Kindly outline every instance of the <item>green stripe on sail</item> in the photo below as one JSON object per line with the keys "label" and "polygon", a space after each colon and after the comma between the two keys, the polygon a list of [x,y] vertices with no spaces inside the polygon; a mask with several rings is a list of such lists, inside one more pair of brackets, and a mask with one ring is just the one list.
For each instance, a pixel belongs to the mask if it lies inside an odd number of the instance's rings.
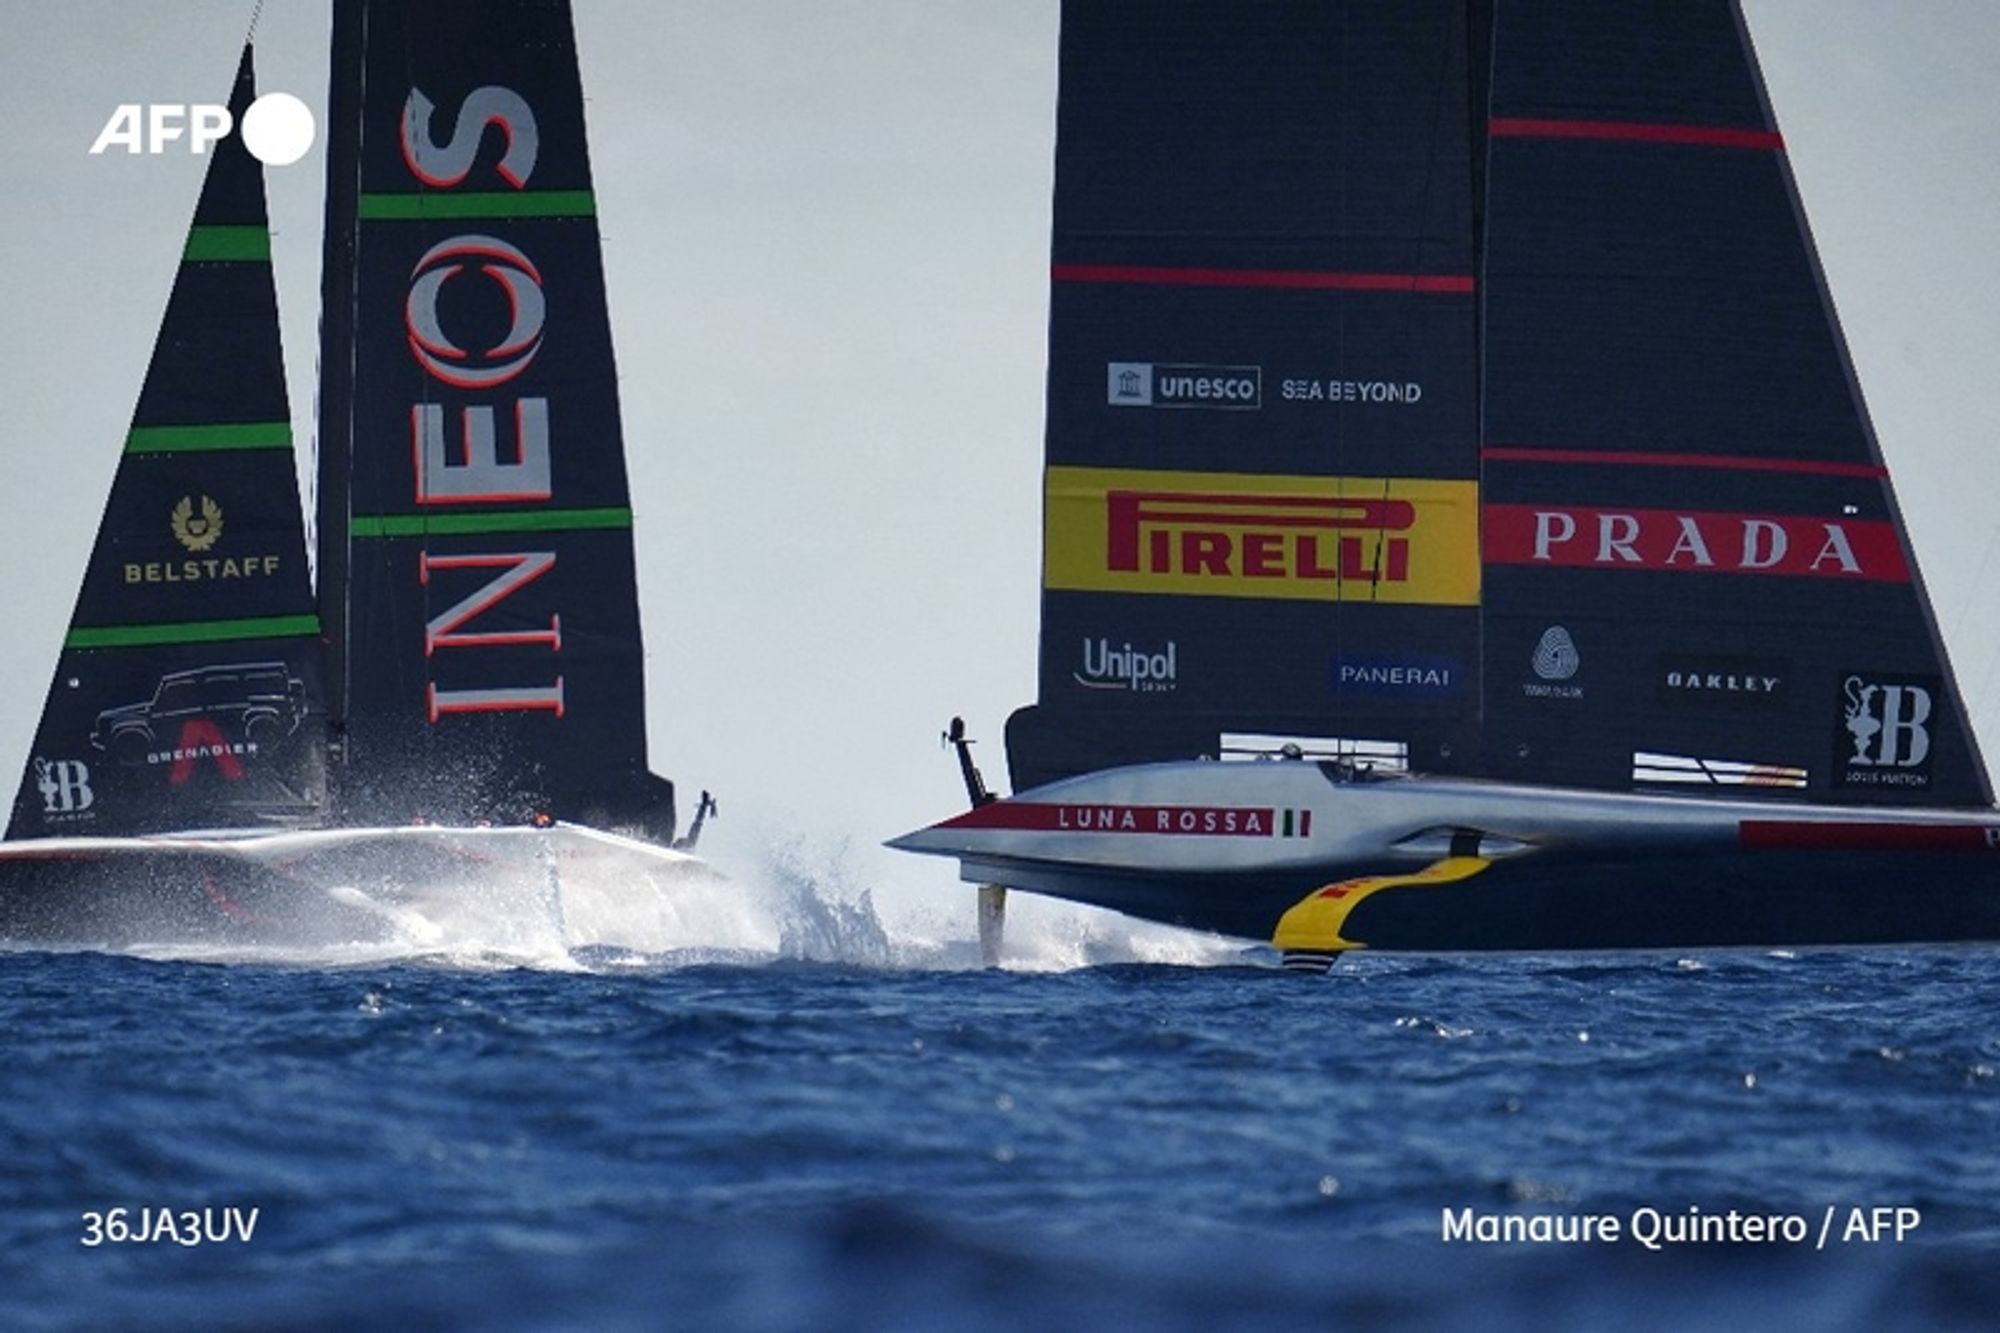
{"label": "green stripe on sail", "polygon": [[198,225],[191,228],[182,257],[184,261],[204,262],[218,261],[268,262],[270,258],[270,242],[268,230],[262,225]]}
{"label": "green stripe on sail", "polygon": [[207,425],[133,427],[128,433],[125,445],[126,453],[146,454],[251,449],[288,449],[293,446],[290,422],[266,422]]}
{"label": "green stripe on sail", "polygon": [[594,196],[590,190],[562,191],[382,194],[363,194],[359,201],[359,215],[363,220],[568,218],[595,216]]}
{"label": "green stripe on sail", "polygon": [[355,516],[350,520],[349,533],[355,538],[384,538],[435,535],[475,535],[518,532],[570,531],[631,528],[633,518],[630,508],[612,508],[420,515]]}
{"label": "green stripe on sail", "polygon": [[197,622],[183,622],[120,626],[72,628],[64,641],[65,648],[80,649],[195,643],[318,635],[321,624],[316,614]]}

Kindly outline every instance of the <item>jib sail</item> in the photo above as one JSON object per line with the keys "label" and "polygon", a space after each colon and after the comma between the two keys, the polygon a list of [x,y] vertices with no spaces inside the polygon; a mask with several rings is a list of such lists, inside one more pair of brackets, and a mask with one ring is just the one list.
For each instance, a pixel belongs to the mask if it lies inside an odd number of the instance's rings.
{"label": "jib sail", "polygon": [[570,7],[555,0],[455,0],[424,5],[344,0],[336,4],[322,357],[320,551],[338,740],[337,793],[345,818],[403,821],[413,817],[521,819],[537,812],[668,829],[672,789],[647,773],[641,649],[626,472]]}
{"label": "jib sail", "polygon": [[1071,0],[1063,13],[1051,287],[1040,702],[1009,721],[1009,756],[1017,788],[1106,764],[1214,753],[1224,730],[1398,737],[1448,765],[1463,764],[1476,746],[1478,559],[1473,50],[1484,50],[1484,32],[1460,0],[1364,5],[1182,6]]}
{"label": "jib sail", "polygon": [[[280,343],[261,167],[233,134],[216,145],[8,829],[8,837],[114,835],[302,821],[317,817],[324,789],[319,627],[309,586]],[[229,105],[238,125],[254,97],[252,55],[245,47]]]}
{"label": "jib sail", "polygon": [[1418,769],[1615,790],[1674,786],[1860,803],[1988,804],[1991,796],[1842,339],[1736,2],[1614,6],[1580,0],[1165,7],[1115,0],[1068,0],[1063,13],[1051,296],[1040,702],[1009,721],[1009,755],[1017,788],[1116,763],[1215,754],[1229,731],[1387,743]]}
{"label": "jib sail", "polygon": [[1989,790],[1853,372],[1740,12],[1732,0],[1658,6],[1545,1],[1496,7],[1483,285],[1486,765],[1495,777],[1609,788],[1665,782],[1838,801],[1990,804]]}

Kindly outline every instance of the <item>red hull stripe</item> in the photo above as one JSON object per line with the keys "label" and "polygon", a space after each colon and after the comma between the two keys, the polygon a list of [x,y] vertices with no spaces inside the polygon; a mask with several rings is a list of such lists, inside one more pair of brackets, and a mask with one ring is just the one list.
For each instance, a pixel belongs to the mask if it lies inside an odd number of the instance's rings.
{"label": "red hull stripe", "polygon": [[1492,137],[1557,138],[1653,143],[1777,151],[1785,148],[1781,134],[1770,130],[1632,122],[1494,117],[1488,124]]}
{"label": "red hull stripe", "polygon": [[1476,287],[1470,275],[1445,275],[1110,265],[1054,264],[1050,273],[1054,282],[1105,283],[1312,290],[1388,291],[1430,294],[1471,294]]}
{"label": "red hull stripe", "polygon": [[1029,803],[1009,800],[987,804],[935,826],[939,829],[997,829],[1050,832],[1073,832],[1139,835],[1269,837],[1277,833],[1276,810],[1266,807],[1218,807],[1155,805]]}
{"label": "red hull stripe", "polygon": [[1887,469],[1878,465],[1821,461],[1660,452],[1640,452],[1491,446],[1481,449],[1482,459],[1493,461],[1777,472],[1832,476],[1877,478],[1888,476]]}
{"label": "red hull stripe", "polygon": [[1743,821],[1739,826],[1740,846],[1750,850],[1927,851],[2000,852],[2000,824],[1919,825],[1861,822]]}

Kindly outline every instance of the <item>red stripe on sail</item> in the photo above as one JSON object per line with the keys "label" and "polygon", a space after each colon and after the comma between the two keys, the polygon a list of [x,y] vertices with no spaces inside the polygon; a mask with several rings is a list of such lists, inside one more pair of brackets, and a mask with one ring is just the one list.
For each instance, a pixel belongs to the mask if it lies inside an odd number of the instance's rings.
{"label": "red stripe on sail", "polygon": [[1781,133],[1769,130],[1672,124],[1532,118],[1493,117],[1489,122],[1489,133],[1494,137],[1557,138],[1653,143],[1778,151],[1785,149]]}
{"label": "red stripe on sail", "polygon": [[1877,478],[1888,476],[1887,469],[1879,465],[1842,462],[1663,452],[1617,452],[1594,450],[1512,447],[1488,447],[1481,449],[1481,458],[1495,461],[1655,467],[1777,472],[1816,475]]}
{"label": "red stripe on sail", "polygon": [[1975,824],[1955,825],[1920,825],[1872,822],[1765,821],[1747,820],[1739,824],[1739,841],[1742,848],[1761,850],[1900,851],[1936,851],[1989,852],[2000,851],[2000,826]]}
{"label": "red stripe on sail", "polygon": [[1198,286],[1316,290],[1396,291],[1429,294],[1471,294],[1474,290],[1474,278],[1469,275],[1446,275],[1112,265],[1052,264],[1051,277],[1055,282]]}

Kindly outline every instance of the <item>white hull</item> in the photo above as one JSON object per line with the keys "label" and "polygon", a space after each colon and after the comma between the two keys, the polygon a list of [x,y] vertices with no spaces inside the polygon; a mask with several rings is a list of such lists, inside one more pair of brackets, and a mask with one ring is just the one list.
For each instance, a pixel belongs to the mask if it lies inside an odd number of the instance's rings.
{"label": "white hull", "polygon": [[[1403,948],[1644,947],[2000,938],[2000,811],[1871,808],[1569,790],[1450,778],[1356,776],[1333,765],[1274,760],[1254,763],[1166,763],[1100,771],[1035,789],[895,839],[895,848],[956,857],[965,880],[1047,893],[1181,924],[1269,940],[1288,910],[1319,890],[1370,877],[1342,948],[1364,943]],[[1457,883],[1405,877],[1448,858],[1475,858],[1481,873]]]}
{"label": "white hull", "polygon": [[398,909],[439,895],[544,898],[555,911],[570,892],[610,892],[637,877],[712,876],[702,858],[630,837],[561,822],[547,828],[412,826],[248,833],[196,831],[143,837],[34,839],[0,844],[0,933],[13,940],[94,944],[171,938],[280,939],[293,942],[368,938],[386,928]]}

